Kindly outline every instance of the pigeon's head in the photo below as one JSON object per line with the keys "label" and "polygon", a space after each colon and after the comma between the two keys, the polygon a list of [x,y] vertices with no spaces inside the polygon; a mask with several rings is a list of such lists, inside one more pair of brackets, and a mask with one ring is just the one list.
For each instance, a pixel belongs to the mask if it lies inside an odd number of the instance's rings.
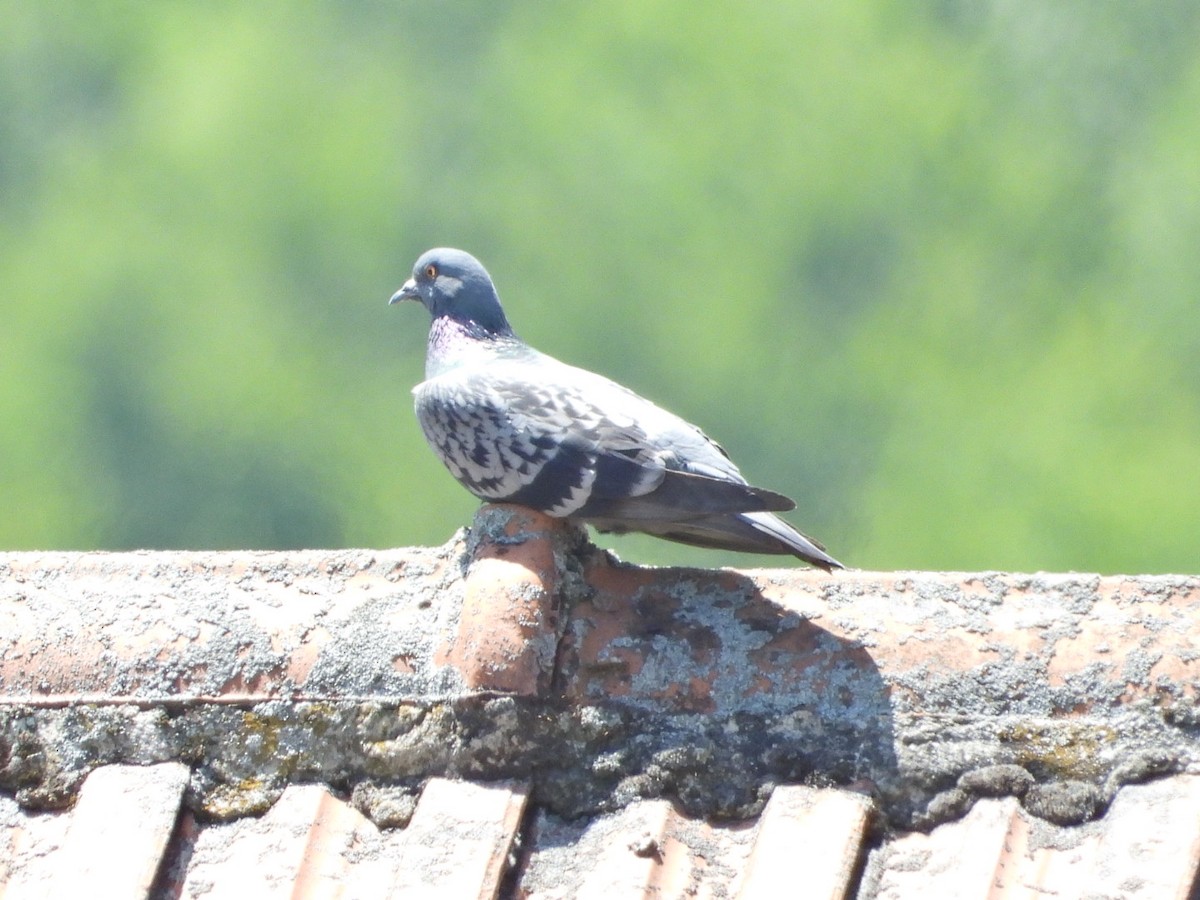
{"label": "pigeon's head", "polygon": [[503,311],[496,291],[488,272],[478,260],[464,251],[448,248],[437,248],[425,252],[415,263],[411,278],[389,299],[391,304],[406,300],[418,300],[426,307],[434,318],[447,317],[490,336],[510,336],[512,332]]}

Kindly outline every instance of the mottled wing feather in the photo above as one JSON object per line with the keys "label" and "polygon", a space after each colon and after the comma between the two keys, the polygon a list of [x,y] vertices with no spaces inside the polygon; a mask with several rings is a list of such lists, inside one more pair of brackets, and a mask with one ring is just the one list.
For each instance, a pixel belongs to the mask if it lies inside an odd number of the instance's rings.
{"label": "mottled wing feather", "polygon": [[638,453],[621,453],[619,437],[617,452],[607,452],[596,435],[616,428],[581,397],[525,381],[505,381],[476,374],[463,377],[443,377],[423,383],[416,392],[416,411],[427,440],[456,479],[481,499],[521,503],[560,517],[574,514],[596,493],[632,496],[652,490],[663,478],[665,467],[640,462]]}
{"label": "mottled wing feather", "polygon": [[[556,516],[619,518],[632,521],[710,515],[714,513],[790,509],[793,505],[788,498],[748,486],[720,449],[695,428],[606,379],[550,361],[532,372],[529,366],[518,367],[515,375],[501,363],[487,372],[451,372],[425,382],[415,390],[417,415],[427,439],[456,479],[480,499],[520,503]],[[667,435],[649,433],[641,420],[648,419]],[[533,381],[534,371],[566,377]]]}

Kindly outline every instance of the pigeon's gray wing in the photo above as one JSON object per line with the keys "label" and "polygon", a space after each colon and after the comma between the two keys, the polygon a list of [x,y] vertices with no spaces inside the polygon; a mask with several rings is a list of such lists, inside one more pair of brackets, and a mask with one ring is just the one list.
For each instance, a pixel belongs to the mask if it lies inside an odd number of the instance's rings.
{"label": "pigeon's gray wing", "polygon": [[427,440],[458,481],[483,500],[518,503],[560,517],[610,520],[634,530],[644,530],[642,523],[678,521],[715,515],[791,509],[795,505],[786,497],[748,485],[721,450],[694,427],[610,381],[539,355],[534,362],[495,363],[482,370],[458,369],[426,381],[414,389],[416,411]]}

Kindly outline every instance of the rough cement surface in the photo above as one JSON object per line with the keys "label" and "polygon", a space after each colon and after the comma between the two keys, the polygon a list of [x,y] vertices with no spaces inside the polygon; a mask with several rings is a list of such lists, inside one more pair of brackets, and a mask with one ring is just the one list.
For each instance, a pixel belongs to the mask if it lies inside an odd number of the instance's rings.
{"label": "rough cement surface", "polygon": [[665,795],[691,814],[735,818],[758,813],[775,784],[850,785],[875,797],[885,826],[926,828],[963,814],[978,797],[1015,796],[1038,817],[1065,825],[1100,815],[1120,785],[1194,768],[1200,759],[1196,699],[1200,675],[1200,580],[1180,577],[1112,578],[1084,575],[757,572],[651,569],[624,566],[567,533],[554,547],[563,620],[553,685],[541,695],[516,697],[469,690],[456,667],[439,663],[454,638],[474,545],[539,539],[505,532],[505,517],[490,509],[476,521],[475,532],[435,549],[285,553],[0,554],[0,788],[28,808],[69,805],[85,774],[103,763],[182,761],[192,769],[186,803],[203,818],[224,820],[265,811],[289,783],[320,782],[342,793],[381,826],[403,824],[422,781],[440,775],[486,780],[527,777],[544,812],[565,819]]}

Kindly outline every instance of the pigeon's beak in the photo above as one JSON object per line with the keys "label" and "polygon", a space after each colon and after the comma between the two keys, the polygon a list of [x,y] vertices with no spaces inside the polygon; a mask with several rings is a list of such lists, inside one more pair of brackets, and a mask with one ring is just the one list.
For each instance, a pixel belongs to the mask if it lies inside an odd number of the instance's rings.
{"label": "pigeon's beak", "polygon": [[389,300],[389,305],[406,300],[419,300],[421,299],[414,279],[408,279],[403,285]]}

